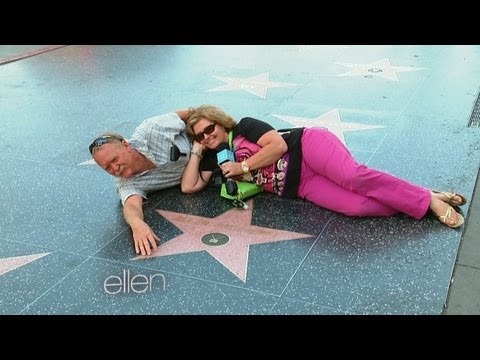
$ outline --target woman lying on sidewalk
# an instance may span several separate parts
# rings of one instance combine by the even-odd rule
[[[381,171],[370,168],[357,162],[344,145],[333,133],[323,128],[295,128],[282,135],[265,122],[251,118],[243,118],[237,123],[233,118],[217,107],[204,105],[190,110],[187,126],[188,132],[193,141],[192,155],[184,171],[181,183],[183,193],[192,193],[202,190],[209,182],[215,169],[219,167],[216,156],[216,149],[223,143],[228,143],[229,132],[233,132],[233,150],[236,161],[223,162],[220,167],[224,177],[238,180],[255,182],[263,187],[265,191],[272,192],[284,197],[299,197],[327,209],[351,216],[388,216],[400,213],[404,213],[416,219],[422,219],[430,209],[441,222],[455,229],[464,223],[464,219],[453,207],[464,205],[468,200],[458,193],[433,191]]]

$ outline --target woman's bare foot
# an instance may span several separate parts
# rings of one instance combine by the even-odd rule
[[[464,219],[462,215],[456,212],[450,204],[442,199],[439,193],[433,193],[432,191],[432,195],[430,205],[430,210],[438,217],[439,221],[450,227],[456,228],[464,224]]]

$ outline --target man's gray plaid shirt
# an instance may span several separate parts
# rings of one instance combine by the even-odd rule
[[[171,112],[146,119],[137,127],[131,139],[127,140],[131,146],[152,161],[157,167],[130,178],[113,178],[117,186],[117,192],[123,205],[129,196],[134,195],[139,195],[146,199],[148,192],[159,190],[175,186],[180,184],[182,175],[185,167],[190,157],[190,151],[192,146],[189,140],[184,122],[175,112]],[[181,153],[186,154],[186,156],[180,156],[177,161],[170,161],[170,150],[173,145],[177,146]]]

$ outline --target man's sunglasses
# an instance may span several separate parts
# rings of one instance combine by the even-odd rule
[[[108,142],[112,139],[121,141],[123,140],[118,138],[118,137],[110,135],[104,135],[106,136],[101,136],[95,139],[89,146],[89,150],[91,155],[93,155],[93,152],[104,144]]]
[[[205,134],[208,135],[212,134],[215,129],[216,123],[212,123],[203,130],[204,131],[194,135],[194,139],[198,142],[201,142],[204,138]]]

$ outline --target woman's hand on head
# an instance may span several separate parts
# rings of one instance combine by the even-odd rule
[[[204,146],[200,143],[195,140],[194,140],[192,148],[192,150],[202,153],[200,152],[203,152],[204,148]]]

